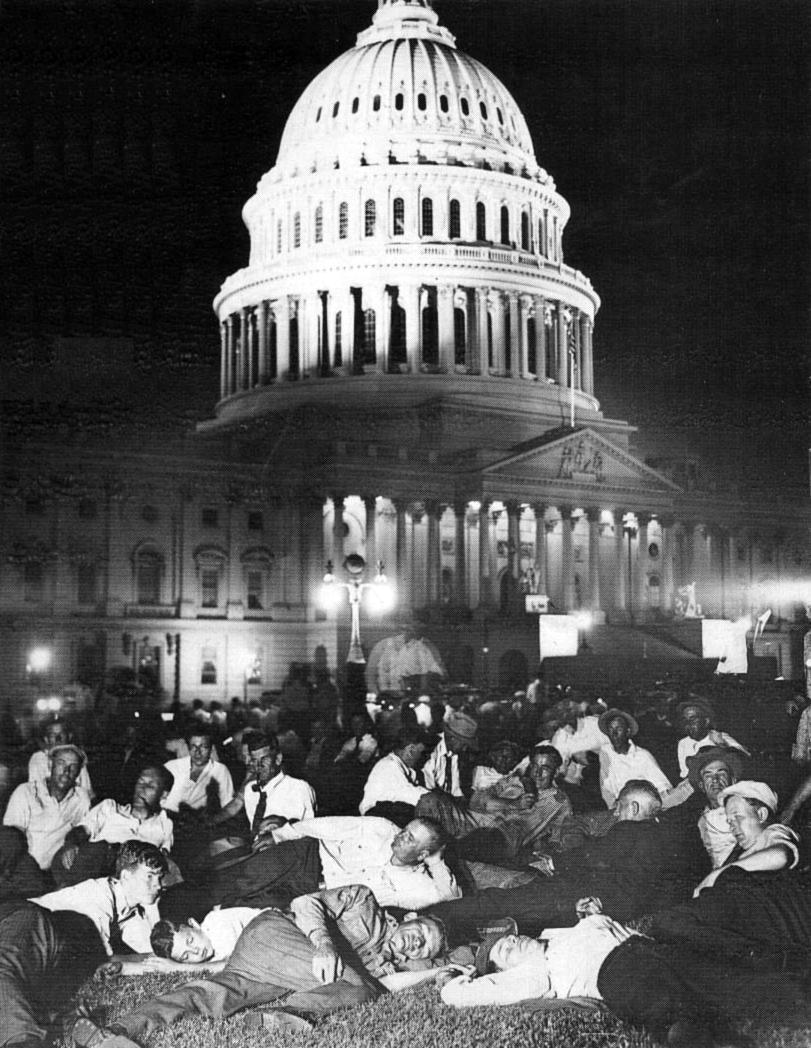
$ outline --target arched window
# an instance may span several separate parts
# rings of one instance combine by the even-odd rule
[[[402,236],[404,233],[404,216],[405,214],[403,198],[398,197],[393,200],[393,236]]]
[[[501,243],[507,245],[510,243],[510,232],[509,211],[506,205],[503,205],[500,210],[500,225]]]
[[[294,213],[294,248],[300,248],[301,244],[301,217],[299,212]]]
[[[374,112],[378,112],[380,110],[381,102],[381,98],[379,94],[376,94],[373,99],[373,105],[372,107]]]
[[[462,96],[460,99],[460,106],[463,116],[467,117],[469,114],[469,105],[468,101],[466,97]]]
[[[538,251],[540,254],[545,255],[545,242],[543,228],[543,220],[539,218],[538,223],[538,239],[537,237]]]
[[[336,101],[334,104],[332,112],[332,118],[336,118],[339,112],[339,107],[340,103]]]
[[[530,241],[529,218],[526,212],[522,212],[521,217],[521,246],[522,250],[527,251],[530,249]]]
[[[366,237],[374,236],[376,223],[376,205],[374,200],[370,199],[365,202],[364,217],[364,232]]]
[[[527,361],[528,371],[532,374],[537,374],[536,332],[536,323],[534,317],[527,318]]]
[[[359,104],[359,97],[354,97],[352,103],[352,113],[355,114],[358,112]]]
[[[459,239],[461,235],[460,203],[457,199],[451,199],[449,206],[449,239]]]
[[[476,240],[483,241],[487,240],[486,223],[486,209],[484,203],[477,201],[476,208]]]
[[[432,288],[428,294],[425,307],[422,311],[422,363],[435,368],[439,363],[438,322],[436,291]]]
[[[334,346],[334,351],[333,353],[335,366],[340,366],[342,363],[342,311],[337,311],[335,315]]]
[[[431,198],[423,198],[421,205],[422,221],[422,236],[433,236],[433,204]]]
[[[444,95],[440,95],[439,101],[440,109],[442,113],[448,113],[449,108],[447,96],[443,94]]]
[[[323,239],[323,207],[320,203],[316,208],[314,222],[314,237],[316,243],[321,243]]]
[[[282,222],[279,218],[276,225],[276,251],[277,255],[282,253]]]
[[[485,104],[482,100],[479,104],[480,113],[483,120],[488,120],[488,112]]]
[[[339,226],[338,233],[339,239],[347,239],[348,223],[348,205],[346,202],[342,202],[339,207]]]
[[[454,310],[454,360],[456,365],[464,365],[466,362],[466,318],[464,309],[457,307]]]
[[[363,313],[363,363],[368,364],[373,364],[376,359],[376,315],[374,309],[366,309]]]
[[[500,124],[504,125],[504,120],[502,111],[498,106],[497,109],[497,116]]]
[[[425,111],[427,107],[427,99],[425,93],[420,92],[422,93],[418,93],[417,100],[418,109],[421,111]]]
[[[319,106],[316,114],[315,121],[318,122],[320,121],[322,113],[322,107]]]
[[[395,96],[395,109],[398,111],[402,111],[404,107],[404,95],[401,93],[397,93]]]
[[[134,558],[135,592],[136,602],[141,605],[155,605],[160,603],[161,582],[163,566],[163,558],[157,550],[151,547],[142,547],[136,551]]]

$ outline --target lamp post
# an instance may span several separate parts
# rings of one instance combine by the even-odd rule
[[[633,580],[632,543],[637,533],[637,526],[633,519],[630,519],[625,523],[624,528],[628,543],[628,591],[627,600],[630,623],[633,625],[634,621],[634,603]]]
[[[349,554],[345,559],[342,566],[348,577],[344,580],[337,579],[334,573],[332,561],[328,561],[327,568],[319,595],[319,602],[325,608],[336,608],[341,590],[347,592],[351,613],[351,631],[349,648],[346,661],[347,667],[344,711],[353,706],[363,707],[366,689],[364,666],[366,661],[361,643],[360,626],[360,608],[363,594],[367,593],[374,598],[371,609],[382,615],[394,607],[394,591],[385,574],[383,562],[377,561],[375,577],[370,581],[362,581],[366,565],[365,559],[360,554]]]

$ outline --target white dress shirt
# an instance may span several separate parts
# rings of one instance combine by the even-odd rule
[[[595,715],[590,715],[578,718],[576,728],[565,725],[555,731],[549,743],[560,753],[562,758],[561,775],[565,775],[573,756],[578,753],[597,752],[606,744],[606,737],[599,727],[599,717]]]
[[[38,780],[44,782],[50,775],[50,759],[49,754],[43,751],[38,751],[31,756],[28,766],[28,782]],[[86,763],[81,768],[75,784],[86,791],[92,800],[95,796]]]
[[[132,812],[131,805],[119,805],[112,799],[105,799],[92,808],[81,824],[90,836],[90,843],[101,841],[117,844],[132,839],[144,841],[167,851],[171,850],[173,843],[173,823],[168,814],[163,810],[144,820],[140,820]]]
[[[69,831],[74,827],[80,825],[89,812],[91,804],[89,795],[81,788],[75,787],[59,802],[49,794],[46,782],[35,780],[18,786],[11,795],[3,819],[3,824],[16,827],[25,833],[29,852],[43,870],[48,870],[58,850],[62,847]]]
[[[446,790],[446,757],[451,756],[451,781],[452,787],[449,792],[454,796],[461,797],[463,793],[460,783],[458,754],[450,754],[443,735],[428,758],[423,768],[423,774],[426,786],[429,790],[436,788]]]
[[[274,840],[279,841],[310,837],[318,840],[324,887],[331,888],[352,884],[362,884],[370,888],[381,906],[397,906],[409,909],[420,909],[435,903],[461,897],[461,892],[451,872],[439,856],[413,866],[397,866],[392,863],[392,842],[401,829],[387,819],[370,816],[328,816],[284,826],[273,832]]]
[[[114,925],[118,925],[123,941],[137,953],[151,953],[150,931],[160,918],[157,903],[148,907],[132,906],[128,904],[119,880],[113,878],[98,878],[85,881],[29,900],[51,911],[68,910],[83,914],[91,919],[97,928],[108,956],[114,954],[111,943]]]
[[[632,779],[649,781],[661,796],[671,789],[671,784],[650,752],[631,741],[626,754],[617,753],[610,744],[601,748],[599,752],[599,773],[601,794],[608,808],[612,808],[623,786]]]
[[[700,817],[698,823],[699,833],[703,844],[710,858],[713,870],[719,868],[736,846],[736,841],[729,827],[724,806],[720,805],[716,808],[706,808]]]
[[[426,788],[418,784],[416,771],[406,765],[396,753],[390,753],[374,765],[367,779],[359,808],[360,814],[364,815],[377,804],[383,802],[402,803],[415,806],[422,795],[428,792]]]
[[[315,818],[316,799],[315,792],[306,781],[286,775],[283,771],[279,773],[258,791],[254,788],[256,783],[249,783],[245,789],[244,800],[245,811],[248,821],[251,826],[259,801],[259,792],[265,793],[266,799],[265,818],[275,814],[286,819],[300,820]]]
[[[196,781],[191,780],[191,757],[183,757],[167,761],[165,766],[174,776],[174,785],[163,805],[168,811],[178,811],[181,804],[185,804],[194,809],[201,809],[205,807],[207,798],[207,789],[210,782],[217,782],[219,789],[219,797],[222,808],[232,800],[234,793],[233,782],[227,767],[218,761],[210,760]]]
[[[214,955],[210,958],[208,963],[224,961],[229,958],[244,928],[258,915],[265,911],[261,909],[246,907],[227,907],[222,909],[210,911],[203,919],[200,925],[201,929],[209,939],[214,950]]]

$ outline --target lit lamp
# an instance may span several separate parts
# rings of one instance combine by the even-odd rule
[[[26,667],[26,674],[29,682],[35,691],[42,686],[42,677],[50,668],[52,656],[50,649],[43,647],[38,647],[31,650],[28,655]],[[36,709],[40,712],[57,713],[61,707],[61,701],[57,696],[47,698],[39,698],[36,703]]]
[[[360,629],[360,611],[362,596],[366,595],[364,605],[371,614],[383,615],[392,610],[395,605],[396,594],[394,588],[387,579],[382,561],[377,561],[375,577],[370,581],[363,581],[362,577],[366,567],[366,560],[358,554],[348,554],[342,565],[347,577],[344,581],[335,577],[332,561],[328,561],[327,568],[318,596],[318,602],[325,610],[336,609],[341,599],[342,590],[347,592],[351,613],[351,632],[347,663],[347,698],[355,699],[355,692],[360,706],[365,699],[365,677],[362,668],[366,662],[361,644]]]

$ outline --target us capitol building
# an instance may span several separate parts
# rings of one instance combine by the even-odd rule
[[[460,51],[427,0],[380,0],[370,26],[306,88],[288,118],[276,160],[242,210],[251,241],[247,265],[227,277],[214,301],[221,351],[219,399],[211,417],[177,450],[101,444],[5,449],[0,537],[0,618],[6,690],[17,698],[31,685],[31,650],[50,650],[49,685],[97,681],[114,666],[145,669],[171,694],[177,671],[181,698],[226,699],[280,687],[293,661],[341,670],[348,643],[347,606],[325,614],[314,599],[329,561],[340,579],[347,554],[362,554],[370,580],[380,560],[396,591],[396,608],[382,621],[362,613],[365,646],[397,631],[415,613],[457,679],[512,687],[533,672],[538,662],[538,616],[525,611],[527,595],[547,596],[553,612],[587,611],[608,649],[642,628],[665,644],[679,588],[693,583],[705,617],[735,620],[772,608],[770,628],[779,672],[797,675],[790,642],[800,579],[809,575],[806,507],[777,507],[697,490],[663,460],[650,465],[630,452],[634,427],[603,415],[593,382],[593,344],[600,299],[587,277],[564,262],[564,237],[570,207],[535,156],[529,129],[507,88],[479,62]]]

